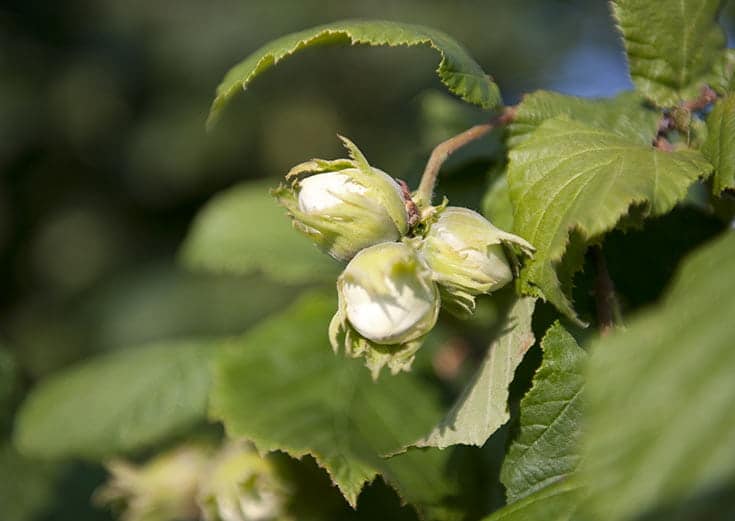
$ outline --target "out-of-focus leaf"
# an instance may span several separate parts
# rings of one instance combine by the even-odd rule
[[[450,494],[442,466],[449,454],[430,451],[418,451],[384,460],[381,455],[394,451],[427,430],[440,415],[435,391],[413,373],[384,377],[375,383],[360,362],[332,353],[327,336],[327,324],[336,304],[332,298],[311,295],[303,298],[282,314],[263,323],[241,338],[231,341],[218,358],[216,365],[211,412],[212,416],[223,421],[229,434],[250,439],[262,450],[282,450],[295,457],[311,454],[325,468],[350,504],[354,505],[364,484],[383,471],[405,500],[424,508]]]
[[[702,153],[714,166],[713,188],[714,194],[720,194],[723,190],[735,188],[735,93],[719,101],[707,118],[707,137],[702,147]]]
[[[465,130],[473,125],[480,123],[488,117],[484,112],[464,103],[449,95],[435,90],[431,90],[421,94],[419,101],[419,127],[421,142],[425,150],[430,150],[439,143]]]
[[[464,444],[482,446],[492,434],[509,419],[508,404],[508,388],[513,379],[515,370],[527,351],[533,344],[535,339],[531,329],[531,322],[535,299],[526,297],[519,299],[513,304],[500,328],[499,336],[492,341],[482,365],[471,382],[446,416],[427,436],[414,444],[419,447],[433,447],[444,448],[457,444]]]
[[[571,521],[578,507],[581,486],[572,479],[566,479],[554,483],[520,500],[510,504],[486,518],[482,521]]]
[[[467,102],[491,109],[501,103],[498,87],[461,45],[443,32],[423,26],[376,20],[346,20],[331,23],[284,36],[260,48],[230,70],[217,89],[217,94],[210,110],[208,124],[210,128],[215,124],[220,112],[234,95],[246,89],[253,79],[283,59],[312,46],[344,44],[365,44],[373,46],[405,46],[428,45],[439,53],[442,58],[436,71],[439,77],[449,90]]]
[[[596,519],[607,521],[629,519],[661,505],[676,505],[698,494],[732,481],[735,476],[735,416],[731,410],[735,399],[735,355],[732,332],[732,311],[735,306],[735,234],[729,231],[699,250],[685,261],[668,294],[660,304],[629,323],[627,329],[600,340],[592,349],[586,389],[587,396],[581,471],[591,492],[585,510]]]
[[[249,277],[188,272],[172,266],[141,267],[105,286],[88,299],[83,315],[93,324],[85,324],[88,329],[94,328],[93,346],[100,349],[110,349],[142,344],[172,338],[220,336],[240,334],[253,324],[270,314],[286,306],[302,288],[281,285],[256,274]]]
[[[522,143],[542,122],[555,117],[564,116],[595,128],[600,128],[642,144],[650,144],[656,135],[660,113],[645,106],[645,100],[640,94],[633,92],[624,92],[612,98],[593,99],[576,97],[548,91],[537,91],[524,97],[509,128],[508,144],[512,147]]]
[[[14,358],[10,352],[0,346],[0,429],[2,429],[11,416],[12,399],[16,389],[18,377],[18,369]]]
[[[482,202],[482,212],[486,218],[492,222],[495,226],[503,230],[513,230],[513,209],[510,198],[507,175],[507,170],[500,172],[496,172],[494,178],[484,196]]]
[[[3,519],[9,521],[33,521],[50,509],[55,499],[55,487],[61,468],[56,464],[29,459],[19,454],[10,443],[2,442],[0,446],[0,510]]]
[[[578,232],[581,238],[591,240],[613,229],[632,205],[639,205],[643,216],[652,216],[666,213],[685,197],[689,186],[698,178],[709,174],[713,167],[696,151],[665,152],[633,142],[610,132],[565,119],[555,118],[545,122],[525,141],[511,151],[508,175],[511,200],[514,205],[514,231],[533,244],[537,251],[526,263],[521,273],[521,288],[524,293],[544,298],[573,320],[580,322],[560,283],[556,267],[566,251],[571,230]]]
[[[269,194],[269,188],[276,183],[268,182],[245,183],[230,189],[212,199],[198,215],[182,248],[181,256],[185,265],[194,269],[237,274],[247,274],[258,270],[278,282],[291,283],[322,281],[334,281],[338,272],[339,264],[317,249],[308,239],[292,228],[290,220],[285,211]]]
[[[501,471],[501,480],[506,487],[508,502],[515,502],[566,477],[577,468],[579,460],[577,445],[580,429],[581,405],[581,395],[584,379],[583,373],[587,355],[577,344],[573,337],[557,322],[548,331],[542,340],[543,360],[534,377],[532,388],[521,401],[519,434],[510,447]]]
[[[18,413],[15,434],[15,443],[25,454],[48,458],[78,456],[101,458],[118,453],[140,449],[179,433],[205,417],[210,382],[209,361],[215,349],[212,342],[179,341],[123,350],[97,358],[54,374],[32,391]]]
[[[722,56],[726,41],[724,30],[717,23],[716,19],[723,2],[722,0],[679,0],[675,2],[662,3],[645,0],[613,0],[612,8],[624,41],[631,76],[637,89],[659,106],[670,107],[684,100],[696,98],[701,87],[715,79],[715,69]]]

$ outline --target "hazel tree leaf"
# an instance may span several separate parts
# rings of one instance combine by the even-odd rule
[[[22,405],[17,417],[14,441],[23,454],[46,458],[56,458],[80,456],[96,459],[144,448],[178,434],[205,418],[210,382],[208,363],[215,347],[209,342],[179,341],[123,350],[96,358],[57,373],[40,383]]]
[[[308,29],[281,37],[260,48],[230,70],[217,88],[217,93],[211,107],[207,126],[211,128],[228,102],[239,92],[245,90],[256,77],[282,60],[309,47],[342,44],[380,46],[407,46],[426,45],[438,52],[441,58],[436,72],[443,83],[450,91],[465,101],[487,109],[496,108],[501,102],[499,88],[459,43],[441,31],[424,26],[377,20],[343,20]]]
[[[661,113],[646,106],[645,98],[635,92],[624,92],[612,98],[591,99],[572,96],[546,91],[537,91],[524,97],[517,109],[516,114],[509,128],[508,146],[514,147],[526,140],[539,125],[549,119],[562,116],[596,128],[605,129],[620,136],[642,144],[650,144],[656,135]]]
[[[249,182],[231,188],[210,200],[197,216],[181,249],[180,257],[185,266],[197,270],[244,275],[260,271],[273,280],[284,283],[334,282],[339,270],[339,264],[321,251],[307,238],[292,228],[291,221],[269,193],[272,182]]]
[[[482,520],[485,521],[569,521],[576,519],[575,514],[579,505],[579,496],[582,488],[577,481],[570,479],[564,479],[556,482],[539,490],[534,493],[508,505]]]
[[[636,143],[607,131],[564,119],[554,118],[545,122],[524,142],[509,152],[510,160],[508,174],[511,200],[514,206],[514,231],[533,244],[537,251],[521,271],[520,284],[522,292],[544,298],[573,320],[580,322],[561,286],[555,267],[567,249],[571,230],[583,239],[592,240],[613,229],[632,205],[640,206],[642,217],[664,214],[685,197],[688,188],[696,179],[710,174],[712,167],[697,151],[666,152]]]
[[[701,149],[704,156],[714,165],[713,190],[714,194],[720,194],[723,190],[735,188],[735,94],[721,99],[715,106],[707,119],[707,137]]]
[[[721,58],[715,66],[714,77],[711,86],[717,93],[724,96],[735,90],[733,83],[735,80],[735,49],[728,48],[723,53]]]
[[[532,387],[520,403],[520,427],[518,436],[511,444],[501,470],[501,481],[506,487],[508,503],[515,502],[571,474],[577,467],[579,460],[577,445],[580,431],[581,399],[587,355],[578,345],[572,336],[557,322],[548,330],[541,343],[543,360],[534,377]]]
[[[535,339],[531,329],[531,322],[536,299],[525,297],[517,300],[510,309],[501,328],[501,333],[491,344],[483,363],[470,383],[449,412],[428,435],[413,444],[418,447],[432,447],[445,448],[452,445],[459,444],[482,446],[495,431],[508,421],[508,388],[513,379],[515,371],[527,351],[534,343]]]
[[[359,361],[335,355],[330,348],[327,336],[327,325],[337,306],[333,298],[312,294],[304,297],[283,313],[268,320],[225,346],[215,365],[215,381],[211,404],[211,417],[223,421],[229,435],[250,439],[262,451],[280,450],[298,458],[310,453],[329,474],[348,502],[354,506],[364,485],[382,472],[407,502],[426,503],[448,495],[441,465],[446,456],[431,451],[397,456],[386,460],[380,456],[393,452],[428,429],[440,415],[438,396],[434,389],[413,373],[384,377],[375,383]]]
[[[662,3],[648,0],[612,0],[613,14],[623,38],[631,77],[638,91],[660,107],[672,107],[685,100],[697,98],[703,85],[716,82],[718,66],[723,58],[726,40],[724,31],[717,22],[717,17],[723,2],[719,0],[681,0]]]
[[[583,437],[581,471],[589,488],[589,499],[584,508],[591,518],[607,521],[636,518],[654,507],[679,505],[698,494],[708,492],[735,479],[735,417],[733,413],[735,361],[732,331],[732,311],[735,305],[735,232],[727,231],[685,260],[668,293],[661,303],[630,321],[626,329],[599,340],[591,349],[585,401],[585,427]]]

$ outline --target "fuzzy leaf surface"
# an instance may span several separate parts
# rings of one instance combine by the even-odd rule
[[[335,280],[338,273],[339,264],[323,253],[308,239],[294,229],[285,211],[268,193],[274,182],[255,182],[238,185],[212,198],[197,216],[182,247],[180,257],[185,266],[195,270],[245,275],[255,272],[265,273],[272,280],[284,283],[303,283]]]
[[[652,2],[648,0],[612,0],[613,13],[624,41],[630,73],[636,89],[660,107],[671,107],[684,100],[696,98],[702,86],[717,80],[716,69],[722,60],[726,41],[725,32],[717,22],[717,16],[723,4],[723,0],[683,0],[664,2]]]
[[[707,138],[701,150],[714,167],[713,188],[714,194],[720,194],[723,190],[735,188],[735,95],[729,95],[717,103],[707,119]]]
[[[594,99],[571,96],[549,91],[537,91],[524,97],[509,128],[508,146],[514,147],[526,140],[536,128],[546,120],[556,117],[564,116],[589,126],[606,130],[641,144],[650,144],[656,135],[660,113],[647,107],[644,99],[640,94],[633,92],[624,92],[614,97]]]
[[[517,300],[508,312],[498,337],[492,341],[484,360],[473,379],[446,416],[427,436],[414,444],[419,447],[432,447],[445,448],[452,445],[460,444],[482,446],[495,431],[508,421],[508,388],[513,379],[515,371],[527,351],[534,343],[535,339],[531,329],[531,322],[536,299],[525,297]]]
[[[735,232],[727,231],[685,260],[669,292],[662,302],[629,323],[627,329],[600,340],[592,347],[586,389],[585,423],[581,469],[590,494],[586,509],[591,518],[607,521],[636,518],[653,507],[676,506],[699,493],[707,493],[732,481],[735,476],[735,416],[732,411],[735,400],[735,350],[733,346],[732,311],[735,305]]]
[[[207,126],[212,127],[226,104],[238,93],[246,89],[256,77],[282,60],[310,47],[342,44],[380,46],[407,46],[426,45],[438,52],[441,58],[436,72],[443,83],[450,91],[465,101],[488,109],[497,107],[501,101],[498,87],[461,45],[443,32],[424,26],[377,20],[345,20],[331,23],[283,36],[258,49],[230,70],[217,88],[216,96],[212,104]]]
[[[577,445],[580,431],[581,399],[587,354],[558,322],[548,330],[541,343],[543,360],[534,377],[532,387],[520,403],[520,428],[517,436],[510,446],[501,471],[501,480],[506,487],[508,503],[515,502],[571,474],[577,467],[579,460]]]
[[[223,421],[229,435],[249,438],[263,451],[282,450],[297,458],[310,453],[325,469],[351,505],[355,505],[363,486],[381,472],[410,503],[425,503],[446,494],[441,464],[445,456],[436,452],[405,454],[386,460],[380,456],[394,451],[430,428],[440,415],[438,397],[433,389],[412,373],[384,377],[375,382],[360,362],[332,352],[327,336],[327,325],[336,308],[334,298],[308,294],[281,314],[268,320],[226,346],[216,364],[211,416]]]
[[[688,187],[698,178],[710,174],[712,167],[699,152],[691,151],[666,152],[633,142],[610,132],[565,119],[555,118],[545,122],[524,142],[511,151],[508,175],[511,200],[514,206],[514,230],[538,249],[533,258],[527,261],[521,273],[520,283],[523,292],[544,298],[573,320],[579,320],[562,288],[555,268],[567,249],[570,231],[575,230],[583,239],[592,240],[613,229],[633,204],[642,207],[643,217],[664,214],[685,197]]]
[[[180,433],[205,417],[210,384],[209,361],[215,346],[206,342],[180,341],[123,350],[88,361],[55,374],[37,386],[23,404],[16,421],[15,442],[24,454],[48,458],[75,457],[100,458],[146,447]]]

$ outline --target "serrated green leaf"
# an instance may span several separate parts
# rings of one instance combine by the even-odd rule
[[[632,205],[642,206],[642,216],[660,215],[667,212],[686,195],[688,187],[698,178],[709,174],[713,167],[696,151],[666,152],[632,142],[609,132],[564,119],[554,118],[545,122],[523,143],[511,151],[508,175],[511,200],[514,206],[514,231],[533,244],[538,251],[526,263],[519,277],[523,293],[539,296],[552,303],[567,316],[579,322],[570,302],[562,289],[555,267],[567,249],[570,231],[574,230],[584,239],[591,240],[614,228]]]
[[[273,186],[273,182],[250,182],[236,186],[213,198],[198,215],[182,247],[180,255],[182,261],[188,268],[243,275],[259,271],[276,281],[286,283],[305,283],[319,281],[335,281],[339,271],[339,264],[322,252],[307,238],[292,228],[290,220],[284,211],[269,194],[269,187]]]
[[[712,82],[716,78],[715,70],[722,57],[726,41],[725,33],[716,20],[723,0],[682,0],[666,2],[653,2],[649,0],[612,0],[613,13],[623,37],[630,73],[637,90],[661,107],[671,107],[685,100],[696,98],[702,86]]]
[[[729,95],[717,103],[707,119],[707,137],[702,147],[702,154],[714,165],[713,192],[719,195],[723,190],[735,188],[735,95]]]
[[[533,344],[535,339],[531,329],[531,323],[535,302],[534,298],[520,298],[511,307],[501,327],[499,336],[492,341],[484,361],[471,382],[446,416],[428,435],[414,444],[418,447],[432,447],[445,448],[452,445],[459,444],[482,446],[495,431],[508,421],[508,387],[513,379],[515,371],[527,351]]]
[[[444,495],[442,469],[435,467],[442,458],[430,451],[422,462],[421,455],[411,454],[385,460],[380,456],[394,451],[430,428],[440,415],[437,397],[433,389],[413,374],[384,377],[375,383],[359,361],[335,355],[329,346],[327,325],[336,308],[335,299],[317,295],[308,295],[281,314],[263,323],[242,337],[231,341],[218,358],[216,363],[211,415],[223,421],[229,434],[250,439],[263,451],[282,450],[295,457],[311,454],[328,473],[351,505],[355,505],[362,487],[382,471],[406,500],[413,503]]]
[[[578,498],[581,488],[579,484],[571,479],[566,479],[554,483],[516,502],[509,504],[482,521],[568,521],[572,519],[578,507],[579,502]]]
[[[518,436],[510,446],[501,471],[501,481],[506,487],[508,503],[515,502],[571,474],[577,467],[579,460],[577,445],[580,430],[581,396],[584,380],[584,371],[587,355],[578,345],[572,336],[557,322],[548,330],[541,343],[543,360],[534,377],[532,387],[520,403],[520,427]]]
[[[100,458],[146,447],[176,434],[205,418],[210,380],[208,363],[215,347],[209,342],[182,341],[156,344],[141,348],[127,349],[97,358],[54,374],[33,390],[18,412],[14,442],[24,454],[47,458],[78,457]]]
[[[735,475],[735,416],[732,411],[735,400],[735,350],[733,346],[732,311],[735,307],[735,232],[727,231],[716,240],[701,248],[685,261],[670,290],[661,303],[629,323],[627,329],[602,339],[592,347],[587,381],[582,471],[591,493],[585,511],[601,521],[621,520],[639,516],[653,507],[676,505],[698,494],[732,482]]]
[[[735,78],[735,49],[728,48],[723,52],[721,57],[715,66],[714,73],[714,77],[710,85],[719,95],[726,95],[733,91]]]
[[[344,20],[308,29],[281,37],[260,48],[230,70],[217,89],[217,94],[212,104],[207,125],[211,128],[230,99],[243,90],[259,75],[282,60],[309,47],[349,43],[353,45],[362,44],[374,46],[405,46],[426,45],[439,52],[441,59],[436,72],[448,89],[465,101],[486,108],[494,108],[501,103],[499,88],[459,43],[441,31],[424,26],[377,20]]]
[[[644,99],[640,94],[633,92],[624,92],[614,97],[594,99],[576,97],[548,91],[537,91],[524,97],[518,106],[516,114],[509,128],[508,145],[514,147],[525,141],[540,124],[551,118],[563,116],[595,128],[600,128],[642,144],[650,144],[656,136],[660,112],[647,107]]]

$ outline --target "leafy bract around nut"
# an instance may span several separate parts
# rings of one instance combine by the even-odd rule
[[[466,208],[456,207],[447,207],[440,214],[436,222],[432,223],[428,232],[419,247],[422,254],[433,274],[433,278],[439,285],[443,303],[447,309],[457,315],[464,316],[472,314],[475,308],[475,296],[495,292],[513,280],[512,267],[506,255],[504,245],[517,245],[525,254],[532,255],[534,251],[533,246],[522,238],[498,229],[478,213]]]
[[[209,455],[208,449],[195,445],[183,445],[155,457],[150,461],[139,466],[122,460],[114,460],[107,464],[107,468],[111,475],[110,480],[95,493],[94,500],[100,504],[122,505],[124,509],[121,521],[171,521],[181,519],[195,519],[198,515],[198,508],[196,502],[197,489],[201,475],[205,473],[208,465]]]
[[[370,166],[364,156],[354,144],[346,138],[342,139],[352,158],[329,161],[316,159],[295,166],[286,176],[287,184],[283,184],[273,191],[273,195],[288,211],[296,228],[309,237],[323,250],[337,260],[348,261],[364,248],[384,242],[396,241],[408,231],[408,219],[400,187],[388,174]]]
[[[199,492],[199,502],[205,521],[272,521],[286,519],[284,513],[288,490],[271,463],[266,457],[261,457],[250,444],[243,441],[231,441],[223,446],[213,460],[211,469]]]
[[[337,282],[338,298],[338,310],[331,322],[329,330],[331,344],[336,352],[341,342],[347,354],[353,357],[365,357],[367,367],[371,370],[373,378],[377,378],[381,369],[387,365],[393,374],[410,369],[416,352],[420,347],[425,336],[435,326],[440,306],[439,292],[430,271],[414,249],[402,243],[382,243],[363,250],[347,265]]]

